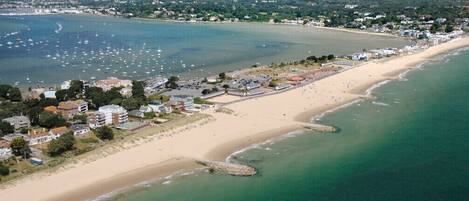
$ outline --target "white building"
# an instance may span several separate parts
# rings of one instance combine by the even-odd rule
[[[70,128],[74,133],[75,136],[83,135],[89,132],[90,132],[90,127],[85,124],[73,124],[75,125],[71,125]]]
[[[8,123],[16,129],[25,128],[31,127],[30,126],[30,121],[28,117],[24,116],[15,116],[7,118],[1,120]]]
[[[12,155],[12,151],[10,147],[10,143],[8,141],[4,140],[1,140],[0,138],[0,158],[4,158],[8,157]]]
[[[64,90],[68,90],[70,88],[71,82],[72,81],[68,80],[66,81],[65,81],[61,84],[60,89]]]
[[[128,114],[126,110],[122,107],[117,105],[107,105],[99,108],[99,112],[101,112],[104,114],[105,118],[105,124],[109,124],[118,125],[127,122],[128,118]]]
[[[96,128],[104,126],[105,124],[106,119],[104,113],[96,111],[94,112],[88,112],[86,113],[88,118],[89,126],[92,128]]]

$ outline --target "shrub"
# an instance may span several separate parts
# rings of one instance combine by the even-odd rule
[[[0,175],[2,176],[6,176],[10,174],[10,172],[9,168],[3,165],[0,165]]]
[[[95,135],[102,140],[112,140],[114,138],[114,134],[112,129],[111,128],[107,126],[103,126],[95,130]]]

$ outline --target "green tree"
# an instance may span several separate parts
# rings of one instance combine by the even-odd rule
[[[129,99],[124,99],[121,104],[122,106],[123,107],[128,110],[135,110],[140,108],[140,106],[144,104],[144,101],[142,99],[136,98],[127,98]]]
[[[78,80],[72,80],[70,84],[70,87],[67,91],[67,97],[71,99],[75,99],[76,98],[80,95],[81,95],[84,89],[84,83],[82,81]]]
[[[17,102],[22,101],[22,97],[20,89],[16,87],[12,87],[8,92],[8,98],[9,100]]]
[[[178,86],[177,81],[179,81],[179,78],[176,76],[171,76],[165,84],[166,89],[167,88],[176,89]]]
[[[8,94],[10,90],[13,87],[10,85],[9,85],[4,84],[0,85],[0,97],[2,97],[6,99],[8,99]]]
[[[67,96],[67,92],[68,94],[67,90],[57,90],[55,96],[56,94],[56,99],[59,101],[64,101],[68,99]]]
[[[26,113],[29,118],[32,125],[39,125],[39,117],[42,112],[43,112],[43,108],[39,106],[35,106],[33,107],[28,109]]]
[[[145,83],[142,81],[134,81],[136,80],[132,81],[132,97],[137,98],[145,99],[145,95],[144,91]]]
[[[454,31],[454,29],[453,25],[448,24],[447,26],[446,24],[445,31],[446,33],[450,33]]]
[[[0,136],[5,136],[3,135],[9,134],[14,132],[14,128],[10,123],[2,121],[0,121]]]
[[[336,57],[332,54],[331,54],[327,56],[328,61],[329,60],[332,60]]]
[[[72,121],[74,121],[76,123],[82,124],[86,124],[88,120],[88,118],[86,114],[79,113],[79,114],[74,115],[72,119]]]
[[[51,141],[48,146],[47,149],[47,154],[50,156],[55,157],[53,156],[58,156],[65,152],[73,149],[76,141],[72,131],[71,131],[62,135],[58,138]]]
[[[63,126],[66,126],[67,124],[66,120],[60,115],[45,111],[39,115],[39,125],[46,128],[51,128]]]
[[[0,175],[2,176],[6,176],[10,174],[10,172],[9,168],[5,166],[2,164],[0,164]]]
[[[108,126],[104,126],[95,130],[95,135],[102,140],[112,140],[114,136],[113,130],[109,127]]]
[[[29,147],[28,142],[21,137],[18,137],[13,139],[10,145],[13,154],[17,156],[21,156],[26,159],[30,157],[31,151]]]
[[[226,74],[223,72],[219,74],[219,78],[223,80],[226,78]]]

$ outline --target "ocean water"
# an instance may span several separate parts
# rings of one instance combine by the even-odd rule
[[[326,115],[320,121],[321,123],[338,126],[341,132],[331,134],[307,133],[301,135],[287,136],[280,140],[265,143],[236,156],[236,160],[253,166],[259,169],[260,174],[253,177],[236,177],[199,173],[189,176],[164,179],[155,183],[115,197],[114,200],[139,201],[169,200],[174,201],[234,201],[245,200],[268,201],[375,201],[466,201],[469,196],[469,90],[469,50],[464,50],[425,64],[423,69],[409,72],[403,80],[392,82],[373,91],[373,95],[377,96],[377,100],[360,102],[351,106]]]
[[[159,22],[156,21],[80,15],[48,15],[46,16],[0,16],[0,83],[16,83],[20,85],[31,85],[43,83],[50,84],[70,79],[97,79],[109,76],[116,76],[121,78],[138,79],[153,76],[181,75],[191,77],[211,75],[226,71],[249,67],[255,64],[268,64],[275,62],[298,60],[311,55],[348,54],[366,49],[382,47],[402,47],[410,42],[395,38],[348,33],[292,26],[279,26],[260,24],[183,24]]]

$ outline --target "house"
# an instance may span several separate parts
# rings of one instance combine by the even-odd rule
[[[31,130],[28,132],[29,144],[32,145],[40,144],[46,142],[50,141],[55,138],[54,137],[54,136],[49,133],[45,128],[40,128],[42,129],[37,129]]]
[[[68,81],[65,81],[61,84],[60,89],[64,90],[68,90],[69,89],[71,84],[71,80],[66,80]]]
[[[132,85],[132,81],[130,80],[121,80],[115,77],[109,77],[107,78],[102,80],[96,81],[95,86],[101,88],[105,91],[107,91],[113,88],[120,87],[125,87],[123,88],[131,87]]]
[[[171,106],[180,110],[184,110],[193,108],[194,103],[194,99],[192,96],[184,95],[176,95],[170,97],[170,102]]]
[[[64,118],[71,118],[77,114],[79,112],[84,112],[88,111],[88,103],[85,101],[81,100],[78,100],[74,101],[68,101],[60,102],[58,108],[57,106],[58,112],[60,112]]]
[[[352,60],[357,61],[361,61],[366,60],[364,61],[368,60],[368,55],[365,53],[354,53],[356,54],[352,54],[350,57]]]
[[[142,106],[139,110],[145,113],[147,112],[164,113],[171,113],[172,111],[171,105],[166,105],[164,104],[160,101],[152,101],[147,105],[149,106]]]
[[[70,130],[72,130],[75,136],[78,136],[83,135],[91,131],[89,126],[85,124],[75,124],[70,126]]]
[[[87,112],[86,114],[88,118],[89,126],[92,128],[96,128],[101,127],[105,125],[106,118],[104,113],[97,111],[93,112]]]
[[[67,127],[64,126],[60,127],[52,128],[49,132],[49,134],[53,136],[53,139],[55,139],[68,132],[70,130]]]
[[[100,112],[104,113],[105,119],[105,124],[109,124],[118,125],[127,122],[128,118],[128,114],[126,110],[122,107],[117,105],[107,105],[99,108],[99,112]]]
[[[0,139],[0,158],[6,158],[10,156],[11,156],[12,152],[11,148],[10,147],[10,142],[9,142],[6,140]]]
[[[45,98],[51,98],[55,99],[56,97],[56,91],[54,90],[47,90],[49,91],[44,91],[44,93],[43,93]]]
[[[28,117],[24,116],[15,116],[7,118],[6,118],[1,121],[7,122],[16,129],[26,128],[30,127],[30,121]]]
[[[44,112],[45,111],[53,113],[57,113],[58,111],[57,107],[55,106],[48,106],[44,108]]]
[[[139,112],[140,111],[144,113],[148,113],[155,112],[152,107],[148,106],[142,106],[139,108]]]
[[[145,115],[144,112],[143,112],[139,110],[133,110],[128,112],[128,116],[140,118],[144,118]]]

